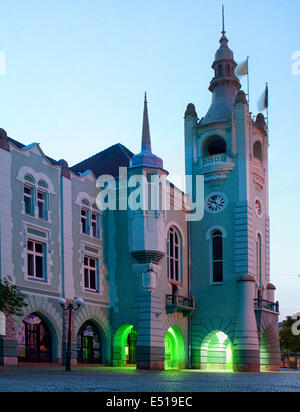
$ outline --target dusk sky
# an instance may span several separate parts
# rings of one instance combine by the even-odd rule
[[[164,166],[172,174],[182,175],[184,171],[184,147],[183,116],[188,103],[194,103],[200,118],[207,112],[211,99],[208,87],[213,75],[211,67],[220,37],[222,0],[116,0],[1,0],[0,51],[6,62],[6,74],[0,76],[0,126],[6,130],[9,136],[26,144],[39,141],[44,152],[57,160],[65,158],[71,166],[119,141],[135,153],[140,151],[144,91],[148,92],[150,122],[153,151],[164,159]],[[249,2],[234,0],[224,0],[226,19],[226,30],[236,61],[240,62],[250,55],[250,110],[257,114],[257,102],[264,90],[265,82],[269,82],[270,166],[271,261],[272,282],[277,286],[277,297],[281,304],[281,318],[300,311],[299,224],[300,196],[300,92],[300,74],[291,68],[298,63],[291,58],[298,50],[300,59],[300,1],[256,0]],[[244,91],[247,82],[242,80]]]

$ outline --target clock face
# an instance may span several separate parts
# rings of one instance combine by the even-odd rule
[[[262,206],[260,201],[258,200],[256,200],[255,203],[255,209],[258,216],[261,216],[262,214]]]
[[[206,207],[209,212],[214,213],[218,213],[224,210],[226,206],[226,200],[225,195],[216,193],[211,195],[210,196],[206,202]]]

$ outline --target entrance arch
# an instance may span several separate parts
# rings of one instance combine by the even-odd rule
[[[77,336],[77,359],[79,363],[100,364],[104,363],[103,358],[103,333],[100,332],[96,324],[91,320],[86,322],[85,322],[79,330]]]
[[[136,366],[136,349],[137,333],[137,329],[133,325],[125,324],[117,330],[114,336],[113,351],[113,366],[119,367],[132,366]]]
[[[27,315],[20,324],[18,330],[17,342],[18,362],[37,363],[55,363],[57,360],[57,336],[54,327],[46,317],[46,316],[38,312],[34,312],[34,313]]]
[[[228,336],[224,332],[216,330],[207,335],[203,342],[201,346],[201,370],[222,370],[233,371],[233,347],[231,342]]]
[[[180,330],[177,326],[171,326],[168,330],[165,336],[165,370],[172,369],[181,369],[185,368],[185,349],[183,336]]]

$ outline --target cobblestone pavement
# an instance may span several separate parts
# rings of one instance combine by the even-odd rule
[[[63,368],[53,367],[21,367],[17,368],[9,367],[0,367],[0,392],[121,392],[229,392],[300,392],[300,372],[289,372],[254,374],[246,373],[241,374],[233,373],[209,373],[191,370],[179,371],[143,371],[126,368],[98,368],[94,367],[74,368],[72,372],[65,372]]]

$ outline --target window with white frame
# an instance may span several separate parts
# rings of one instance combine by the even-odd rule
[[[81,208],[81,227],[82,233],[87,234],[91,233],[90,232],[89,219],[89,210],[85,208]]]
[[[25,176],[24,193],[24,204],[25,214],[35,217],[35,208],[37,205],[38,215],[38,219],[48,220],[48,191],[47,193],[48,186],[45,182],[41,181],[38,182],[38,185],[36,185],[35,181],[30,175]]]
[[[176,227],[172,226],[168,231],[167,250],[168,272],[168,279],[175,282],[182,283],[182,239],[180,233]]]
[[[222,283],[223,281],[223,235],[221,231],[217,230],[213,232],[212,233],[211,241],[212,243],[211,247],[212,249],[212,282],[213,284]]]
[[[98,259],[85,255],[84,258],[84,285],[85,289],[91,291],[95,291],[95,293],[98,289]]]
[[[45,251],[46,245],[40,242],[33,240],[28,239],[27,244],[27,251],[28,273],[28,277],[34,279],[45,280],[46,276],[46,264],[45,266],[46,261],[46,257]]]
[[[92,226],[92,233],[93,237],[99,238],[100,236],[99,219],[99,214],[97,212],[93,211],[92,212],[92,216],[91,220]]]
[[[33,216],[34,214],[34,188],[26,184],[24,186],[24,196],[25,214]]]

